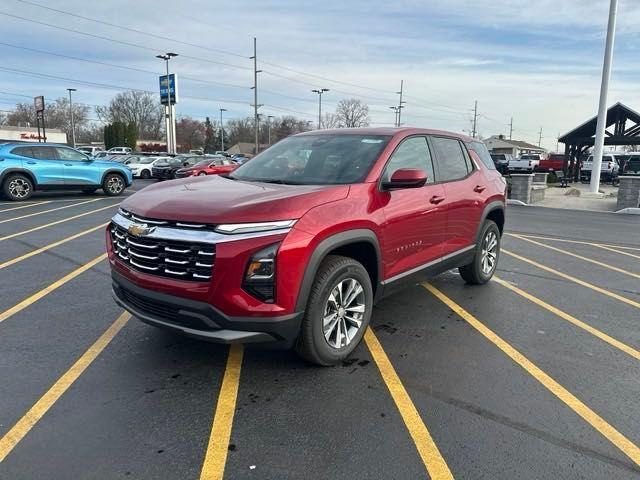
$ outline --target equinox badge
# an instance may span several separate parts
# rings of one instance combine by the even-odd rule
[[[128,233],[137,237],[146,236],[153,232],[155,229],[155,227],[150,227],[145,224],[140,224],[134,223],[128,226]]]

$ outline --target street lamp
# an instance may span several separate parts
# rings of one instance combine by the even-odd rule
[[[316,89],[312,90],[313,93],[317,93],[319,96],[319,103],[318,124],[318,129],[321,129],[321,125],[322,105],[322,94],[331,90],[324,88],[318,88],[320,89]]]
[[[69,95],[69,102],[70,118],[71,124],[72,138],[72,142],[73,148],[76,148],[75,125],[73,108],[72,97],[72,92],[74,92],[78,90],[74,88],[67,88],[66,90],[68,91]]]
[[[164,54],[156,55],[156,58],[164,60],[166,65],[166,77],[168,94],[165,118],[166,118],[167,142],[167,153],[175,153],[175,120],[173,116],[173,107],[171,104],[171,93],[169,89],[169,60],[174,57],[178,57],[178,54],[170,52]]]
[[[273,119],[275,117],[271,115],[268,115],[267,119],[268,127],[268,145],[271,146],[271,119]]]
[[[223,118],[223,112],[224,112],[228,111],[226,110],[228,109],[220,108],[220,121],[221,141],[221,150],[224,151],[224,137]]]

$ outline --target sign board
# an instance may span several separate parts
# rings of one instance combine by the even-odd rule
[[[163,75],[159,77],[160,93],[161,104],[165,105],[172,104],[176,104],[178,96],[178,83],[176,74],[171,74],[169,75]]]
[[[36,96],[35,98],[34,96],[34,101],[35,111],[38,112],[42,112],[46,109],[45,108],[44,96]]]

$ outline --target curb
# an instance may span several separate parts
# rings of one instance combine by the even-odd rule
[[[523,206],[527,206],[529,205],[519,200],[513,199],[507,199],[506,203],[509,205],[516,205]]]
[[[615,213],[620,214],[631,214],[640,215],[640,208],[630,207],[628,207],[615,212]]]

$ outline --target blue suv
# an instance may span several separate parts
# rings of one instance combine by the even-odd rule
[[[17,201],[28,199],[35,190],[80,190],[86,193],[93,193],[101,187],[107,196],[115,196],[121,194],[125,188],[132,184],[132,172],[125,166],[116,162],[98,160],[69,147],[54,144],[40,143],[35,144],[17,143],[0,144],[0,189],[9,200]]]

